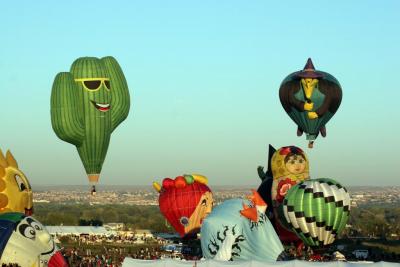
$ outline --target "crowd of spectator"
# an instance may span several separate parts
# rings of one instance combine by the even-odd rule
[[[65,235],[61,236],[56,236],[56,239],[60,240],[64,242],[73,242],[81,244],[85,244],[108,243],[112,243],[135,244],[141,244],[154,241],[159,241],[160,245],[162,242],[162,240],[158,240],[151,237],[136,237],[132,235],[111,235],[107,236],[103,235]]]
[[[84,250],[79,248],[66,249],[62,248],[61,251],[62,254],[69,265],[69,266],[86,267],[112,267],[121,266],[125,256],[121,249],[116,248],[112,249],[109,249],[103,253],[92,254],[91,250],[89,249]]]

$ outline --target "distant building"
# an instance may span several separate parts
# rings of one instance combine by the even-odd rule
[[[134,237],[137,238],[141,238],[145,239],[148,238],[152,238],[150,239],[154,238],[154,236],[151,230],[143,229],[139,229],[134,231]]]
[[[107,230],[116,231],[120,231],[124,230],[124,225],[125,227],[124,223],[106,223],[108,224],[103,224],[103,225]]]
[[[94,226],[45,226],[45,227],[50,234],[54,236],[61,236],[70,235],[79,236],[83,235],[96,236],[105,236],[113,235],[117,234],[113,231],[107,230],[105,227],[101,226],[96,227]]]

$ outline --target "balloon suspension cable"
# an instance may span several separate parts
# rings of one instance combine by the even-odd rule
[[[314,145],[314,141],[309,141],[308,148],[312,149]]]

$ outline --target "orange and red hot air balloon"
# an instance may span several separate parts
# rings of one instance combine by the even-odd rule
[[[201,175],[194,175],[189,175],[179,176],[174,179],[168,178],[164,179],[161,187],[157,182],[153,183],[154,188],[160,193],[159,198],[159,205],[161,213],[180,235],[181,237],[190,236],[199,232],[200,230],[203,219],[212,211],[213,199],[211,190],[207,185],[207,178]]]

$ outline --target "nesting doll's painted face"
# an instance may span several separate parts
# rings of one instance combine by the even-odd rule
[[[185,232],[189,232],[194,230],[198,231],[197,230],[201,228],[201,225],[204,219],[211,213],[213,205],[213,200],[212,193],[210,192],[205,192],[202,196],[195,210],[189,219],[188,223],[185,227]]]
[[[286,156],[285,161],[285,166],[288,171],[292,174],[300,174],[304,172],[306,168],[306,161],[303,155],[301,154],[290,154]]]

